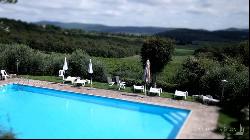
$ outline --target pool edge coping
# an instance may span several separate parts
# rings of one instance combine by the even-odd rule
[[[186,124],[190,118],[192,113],[192,111],[191,109],[187,117],[182,126],[177,134],[177,137],[176,135],[175,139],[179,139],[179,138],[181,134],[181,133],[186,125]]]

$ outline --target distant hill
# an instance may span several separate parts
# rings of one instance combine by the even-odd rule
[[[144,37],[143,36],[125,35],[114,34],[106,33],[92,32],[88,32],[81,30],[64,29],[57,26],[51,25],[39,25],[31,23],[24,22],[19,20],[15,20],[4,18],[0,18],[0,43],[6,44],[15,43],[21,44],[25,44],[29,46],[34,49],[46,52],[47,53],[55,52],[62,53],[71,53],[76,50],[79,49],[85,50],[88,54],[92,56],[105,57],[125,57],[129,56],[138,55],[142,46]]]
[[[154,27],[135,27],[129,26],[125,27],[117,26],[109,26],[98,24],[94,24],[72,23],[53,22],[49,21],[39,21],[41,22],[36,22],[36,24],[43,25],[52,25],[67,29],[81,29],[87,31],[105,32],[110,33],[120,33],[135,34],[139,34],[156,35],[158,36],[174,38],[176,40],[181,44],[185,44],[190,43],[194,41],[236,41],[245,40],[249,38],[249,29],[245,29],[231,28],[220,30],[215,31],[211,31],[199,29],[174,28]]]
[[[249,38],[249,29],[243,29],[231,28],[227,29],[214,31],[201,30],[185,29],[177,29],[163,32],[155,34],[162,37],[168,37],[173,38],[178,41],[184,44],[193,42],[194,41],[220,41],[218,42],[225,41],[235,41],[248,40]]]
[[[249,29],[245,29],[233,28],[228,28],[220,31],[236,31],[249,32]]]
[[[45,21],[41,21],[39,22],[35,22],[35,24],[44,25],[53,25],[58,26],[62,28],[69,29],[81,29],[87,31],[105,32],[112,33],[119,33],[136,34],[154,34],[165,31],[173,30],[174,28],[153,27],[143,27],[125,26],[126,27],[120,26],[108,26],[100,24],[93,24],[75,23],[67,23],[57,22]]]

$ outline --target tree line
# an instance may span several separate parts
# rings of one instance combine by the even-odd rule
[[[123,57],[135,55],[140,53],[140,49],[142,45],[144,37],[142,36],[135,36],[127,35],[119,36],[121,35],[108,34],[92,32],[86,32],[81,30],[71,29],[64,29],[51,25],[37,25],[20,21],[6,19],[1,17],[0,22],[3,29],[0,29],[0,43],[8,44],[15,43],[21,44],[25,44],[29,46],[34,49],[47,52],[67,53],[71,53],[77,49],[81,49],[87,52],[90,56],[113,57]]]

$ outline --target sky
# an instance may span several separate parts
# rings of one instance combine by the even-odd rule
[[[18,3],[14,4],[0,4],[0,17],[4,17],[12,19],[17,19],[29,22],[45,21],[73,22],[101,24],[113,26],[149,26],[160,27],[181,28],[202,29],[213,30],[224,29],[232,27],[241,28],[249,28],[249,0],[40,0],[18,0]]]

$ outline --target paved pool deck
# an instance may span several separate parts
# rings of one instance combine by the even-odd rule
[[[61,90],[65,90],[77,92],[102,96],[121,99],[126,100],[139,102],[159,105],[163,106],[167,106],[185,109],[191,110],[191,114],[189,116],[182,129],[176,139],[222,139],[225,137],[214,132],[216,128],[219,115],[218,111],[220,108],[216,106],[212,106],[204,105],[200,103],[181,100],[176,100],[168,98],[164,98],[156,96],[146,96],[139,94],[133,93],[119,92],[121,91],[99,89],[91,90],[87,89],[90,87],[73,87],[70,85],[55,83],[44,81],[25,79],[15,78],[4,80],[0,80],[0,85],[11,83],[17,83],[27,85],[43,87],[56,89]]]

